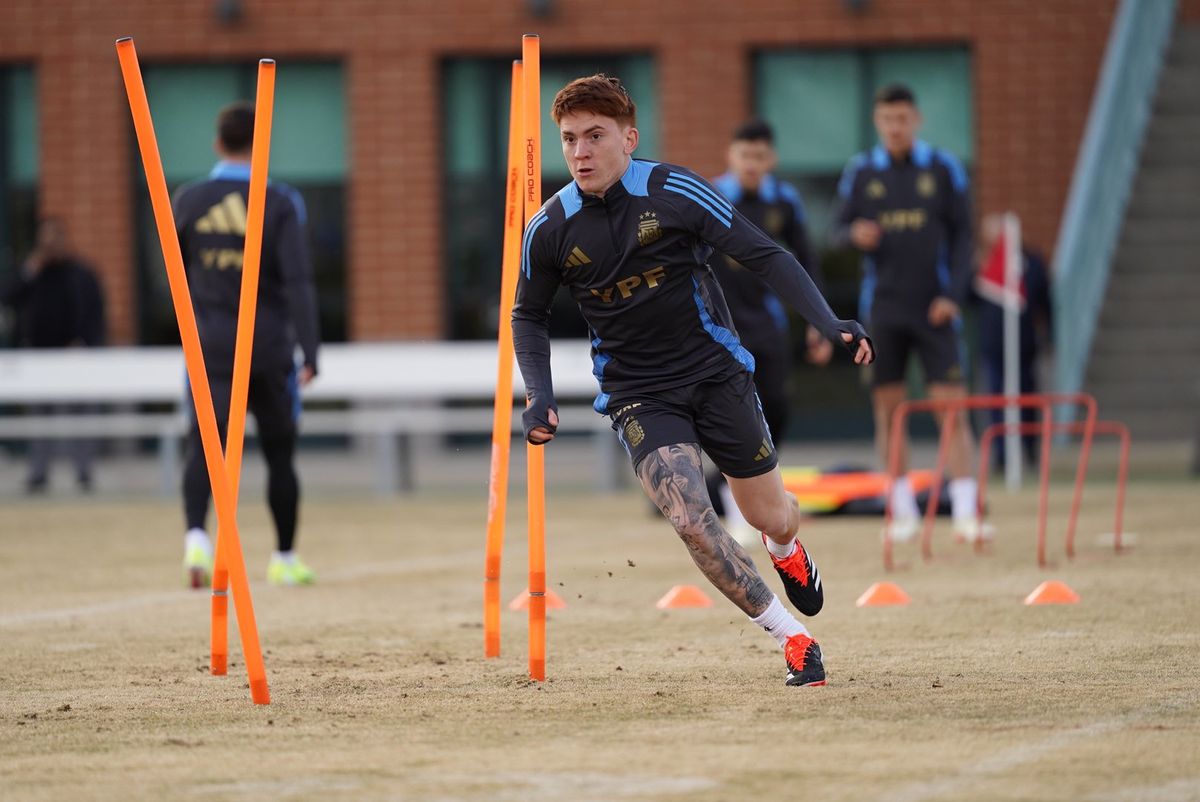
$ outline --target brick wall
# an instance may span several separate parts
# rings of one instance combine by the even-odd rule
[[[36,63],[40,111],[42,212],[67,218],[80,249],[96,260],[106,282],[113,342],[130,342],[135,338],[132,193],[146,191],[133,183],[131,129],[112,42],[121,35],[135,36],[141,61],[277,58],[285,71],[288,58],[336,57],[346,64],[350,138],[348,309],[350,337],[360,339],[438,337],[442,332],[443,300],[438,62],[446,55],[517,55],[524,31],[542,34],[544,54],[625,51],[653,53],[659,78],[664,157],[712,175],[720,169],[728,130],[750,110],[750,54],[762,47],[968,44],[973,52],[977,137],[976,201],[980,212],[1014,209],[1022,216],[1029,241],[1051,248],[1116,0],[872,0],[862,12],[850,12],[840,0],[609,0],[605,5],[555,0],[553,16],[536,20],[520,0],[414,0],[405,4],[355,0],[244,0],[242,21],[228,28],[217,22],[214,2],[170,0],[58,0],[52,15],[36,0],[8,0],[0,5],[1,61]],[[1200,1],[1185,0],[1182,16],[1200,19]]]

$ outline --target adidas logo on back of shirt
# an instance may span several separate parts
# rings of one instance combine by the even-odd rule
[[[245,236],[247,215],[245,201],[240,193],[232,192],[227,195],[218,203],[212,206],[195,224],[195,230],[200,233],[234,234],[240,236]]]

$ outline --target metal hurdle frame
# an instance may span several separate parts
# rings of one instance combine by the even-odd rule
[[[1073,557],[1074,536],[1083,489],[1083,478],[1090,455],[1091,444],[1097,417],[1097,405],[1094,397],[1087,393],[1034,393],[1010,397],[1003,395],[969,396],[951,399],[915,399],[902,401],[893,412],[889,441],[888,478],[885,499],[884,530],[882,541],[883,564],[886,571],[894,570],[894,544],[891,534],[892,509],[891,505],[892,483],[899,474],[899,455],[908,417],[915,412],[945,413],[940,426],[938,455],[921,534],[921,553],[926,562],[932,559],[932,536],[951,435],[961,412],[978,409],[996,409],[1011,406],[1042,409],[1042,440],[1037,557],[1039,567],[1046,567],[1046,531],[1048,511],[1050,438],[1053,430],[1052,407],[1059,404],[1083,405],[1087,411],[1083,427],[1083,440],[1076,472],[1076,481],[1067,529],[1068,557]]]
[[[1111,435],[1119,438],[1120,445],[1114,518],[1114,551],[1120,553],[1122,549],[1123,514],[1128,475],[1128,466],[1131,438],[1128,427],[1119,421],[1099,420],[1094,423],[1093,435]],[[978,506],[978,514],[981,521],[986,517],[984,510],[987,484],[991,470],[990,459],[993,441],[1000,435],[1014,432],[1020,435],[1037,434],[1043,430],[1042,424],[1022,422],[1013,423],[1001,421],[990,424],[983,433],[980,440],[980,458]],[[1085,423],[1078,422],[1059,422],[1052,424],[1052,433],[1084,434]],[[1069,533],[1066,548],[1068,557],[1074,557],[1074,530]],[[1083,468],[1084,480],[1089,467],[1086,463]],[[976,541],[976,550],[982,548],[982,542]]]

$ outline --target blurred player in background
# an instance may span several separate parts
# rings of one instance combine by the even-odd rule
[[[299,502],[299,484],[294,462],[300,404],[299,392],[317,373],[318,326],[311,261],[304,235],[305,207],[298,191],[274,181],[267,186],[259,289],[247,409],[253,412],[268,473],[268,501],[276,531],[277,547],[268,566],[267,579],[274,584],[309,584],[315,575],[294,551]],[[206,179],[182,187],[174,201],[176,220],[217,419],[224,444],[228,424],[245,233],[255,109],[246,101],[226,106],[218,115],[215,149],[220,159]],[[194,407],[183,484],[186,523],[184,571],[193,588],[209,585],[213,550],[205,528],[211,491]],[[303,366],[294,365],[297,341],[303,354]]]
[[[526,439],[535,444],[550,442],[559,423],[550,370],[549,310],[558,287],[568,286],[591,330],[594,371],[601,386],[594,409],[609,416],[647,495],[671,522],[697,565],[714,586],[775,639],[784,651],[789,685],[824,685],[826,680],[819,645],[765,584],[745,550],[723,529],[710,502],[701,465],[702,448],[728,478],[737,505],[760,532],[791,602],[804,614],[815,615],[824,603],[821,579],[812,560],[796,538],[801,519],[798,503],[783,487],[774,445],[751,379],[755,361],[735,336],[727,307],[707,261],[716,247],[764,277],[773,289],[828,337],[845,343],[860,364],[874,358],[868,337],[858,322],[837,319],[798,261],[733,208],[709,183],[683,167],[631,159],[639,139],[634,102],[617,79],[596,75],[571,82],[556,95],[552,108],[566,163],[574,180],[551,198],[527,224],[513,321],[514,347],[530,401],[523,416]]]
[[[777,163],[773,129],[765,122],[754,118],[736,129],[727,153],[728,171],[715,179],[712,183],[744,217],[790,251],[804,267],[820,290],[822,284],[818,261],[809,239],[802,199],[795,187],[771,174]],[[780,298],[763,279],[728,256],[716,256],[710,261],[729,309],[739,340],[755,359],[754,382],[772,438],[778,443],[785,437],[788,409],[787,385],[793,363],[788,314]],[[758,536],[740,513],[720,472],[708,475],[709,492],[718,513],[724,517],[728,529],[744,546]],[[832,344],[810,323],[806,330],[806,357],[812,364],[825,365],[832,355]]]
[[[973,276],[970,210],[966,172],[952,155],[916,138],[922,119],[912,90],[895,84],[883,87],[875,97],[874,122],[880,141],[872,150],[854,156],[845,169],[838,186],[839,206],[834,219],[833,241],[854,246],[865,256],[860,313],[878,347],[878,358],[871,370],[877,450],[886,467],[889,463],[888,447],[892,413],[906,397],[905,378],[909,355],[915,351],[921,362],[930,398],[953,399],[965,397],[960,314]],[[956,537],[967,540],[985,537],[976,514],[977,485],[970,468],[973,439],[964,414],[959,417],[951,446],[949,494]],[[917,533],[919,513],[913,490],[907,478],[907,444],[905,440],[892,493],[892,538],[900,541],[911,540]]]

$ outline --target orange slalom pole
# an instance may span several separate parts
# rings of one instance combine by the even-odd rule
[[[489,479],[484,589],[484,639],[485,657],[491,658],[500,656],[500,582],[511,451],[513,398],[512,385],[514,354],[510,317],[515,298],[520,256],[523,216],[521,180],[522,143],[522,63],[517,59],[512,66],[505,216],[499,319],[497,376],[492,437],[491,468]]]
[[[235,511],[238,503],[248,396],[248,386],[253,346],[265,210],[265,196],[268,172],[276,67],[273,59],[261,59],[259,65],[243,263],[228,428],[226,438],[225,459]],[[227,674],[228,636],[228,570],[227,539],[218,524],[212,582],[210,671],[214,676]]]
[[[544,447],[527,444],[528,559],[529,563],[529,672],[531,679],[545,681],[546,643],[545,591],[546,587],[545,536]],[[525,177],[524,208],[526,221],[531,220],[541,206],[540,69],[540,38],[533,33],[522,36],[524,145],[525,155]]]
[[[176,229],[149,107],[132,37],[117,39],[116,48],[133,120],[166,267],[173,304],[176,315],[220,529],[228,540],[229,568],[252,700],[257,704],[269,704],[270,697],[237,527],[234,502],[222,452],[221,443]]]

